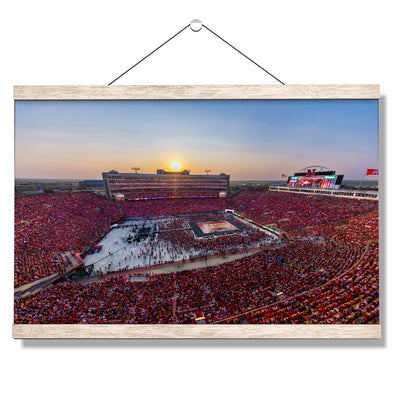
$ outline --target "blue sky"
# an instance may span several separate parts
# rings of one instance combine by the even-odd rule
[[[378,100],[200,100],[152,101],[17,101],[15,105],[15,178],[101,178],[101,172],[115,169],[121,172],[130,172],[132,167],[140,167],[143,173],[155,173],[157,168],[169,169],[171,161],[177,161],[186,169],[190,169],[192,174],[203,173],[205,169],[211,169],[213,173],[226,172],[233,179],[266,179],[279,180],[282,173],[288,175],[310,165],[323,165],[345,175],[345,179],[359,179],[367,168],[378,168]]]

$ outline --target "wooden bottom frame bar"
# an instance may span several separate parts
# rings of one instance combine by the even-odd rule
[[[265,338],[276,339],[381,339],[381,325],[221,325],[160,325],[92,324],[60,325],[40,324],[13,324],[12,337],[19,339],[77,339],[114,338],[119,339],[123,338],[164,339],[242,339],[261,339]]]

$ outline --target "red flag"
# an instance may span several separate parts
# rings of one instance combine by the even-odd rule
[[[377,169],[367,169],[367,171],[366,175],[379,175],[379,170]]]
[[[287,177],[287,176],[288,175],[282,174],[282,178]]]

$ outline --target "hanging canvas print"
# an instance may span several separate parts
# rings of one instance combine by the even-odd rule
[[[225,338],[288,337],[334,337],[379,338],[379,186],[378,133],[379,87],[375,85],[349,86],[303,86],[95,87],[15,87],[15,194],[14,337],[206,337]]]

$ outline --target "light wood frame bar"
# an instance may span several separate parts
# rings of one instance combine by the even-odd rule
[[[379,99],[379,85],[247,85],[236,85],[232,86],[222,85],[202,86],[197,86],[14,86],[14,100],[145,100],[156,99],[160,100],[221,99],[325,99]]]
[[[172,339],[176,338],[183,339],[259,339],[268,338],[275,339],[279,338],[292,339],[377,339],[381,338],[381,325],[375,325],[285,325],[281,324],[271,325],[150,325],[100,324],[52,325],[41,324],[13,324],[13,338],[65,338],[93,338],[122,338]]]

